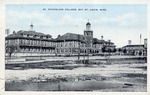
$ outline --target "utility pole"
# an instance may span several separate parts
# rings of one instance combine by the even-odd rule
[[[80,59],[80,36],[78,34],[78,62]]]
[[[64,46],[63,44],[64,48],[64,56],[66,56],[66,47],[65,49],[66,45],[66,42],[64,38]]]
[[[40,59],[42,59],[42,37],[40,37]]]

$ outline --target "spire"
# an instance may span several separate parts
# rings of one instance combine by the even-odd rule
[[[90,22],[89,24],[89,18],[88,21],[86,25],[86,29],[90,30],[91,26]]]

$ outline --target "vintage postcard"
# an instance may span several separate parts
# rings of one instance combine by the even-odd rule
[[[2,67],[3,73],[1,77],[2,85],[2,89],[5,94],[11,95],[15,92],[19,93],[19,95],[24,93],[37,94],[37,92],[59,94],[57,93],[71,94],[79,92],[85,94],[85,93],[92,94],[108,94],[108,92],[124,94],[124,92],[132,94],[147,95],[149,90],[148,89],[148,39],[149,39],[148,32],[148,4],[146,2],[120,3],[95,3],[89,2],[68,3],[68,2],[61,3],[57,2],[53,3],[48,2],[46,3],[36,3],[32,2],[22,3],[7,3],[3,4],[5,17],[3,31],[3,52]]]

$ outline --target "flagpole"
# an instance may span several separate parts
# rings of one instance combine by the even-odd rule
[[[142,35],[140,33],[140,46],[141,44],[141,37]]]

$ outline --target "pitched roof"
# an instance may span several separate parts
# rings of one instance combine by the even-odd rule
[[[85,36],[83,35],[72,33],[67,33],[63,35],[56,38],[55,41],[59,41],[57,42],[62,41],[76,41],[85,42]]]
[[[98,43],[99,44],[106,43],[109,44],[107,43],[113,44],[115,43],[103,40],[100,40],[96,38],[93,38],[93,44],[97,44]]]
[[[25,34],[26,35],[30,35],[34,36],[35,35],[40,37],[41,36],[47,37],[51,38],[51,35],[38,32],[32,31],[27,31],[21,30],[16,33],[11,34],[4,38],[7,38],[5,39],[14,38],[28,38],[26,37],[22,36]],[[33,38],[36,39],[37,39],[37,38]],[[27,37],[29,38],[31,37]],[[40,38],[38,38],[38,39],[39,39]]]
[[[21,30],[16,33],[20,34],[24,33],[23,34],[36,35],[42,36],[46,36],[46,34],[38,32],[32,31],[28,30],[30,31],[27,31]]]

